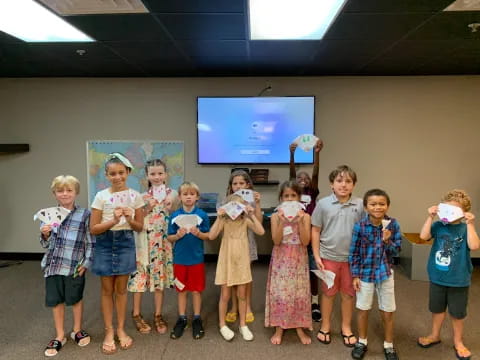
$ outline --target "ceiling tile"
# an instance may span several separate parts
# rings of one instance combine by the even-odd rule
[[[143,0],[146,7],[150,9],[151,12],[172,13],[213,13],[236,12],[244,12],[244,1],[248,0],[210,0],[206,1],[190,0]]]
[[[250,51],[250,55],[253,57],[275,57],[280,58],[284,57],[293,58],[307,58],[313,56],[323,42],[319,41],[284,41],[280,40],[270,41],[258,41],[249,41]]]
[[[200,56],[198,57],[207,56],[246,56],[247,50],[247,41],[243,40],[198,40],[194,41],[188,40],[183,40],[177,42],[182,49],[190,56]]]
[[[437,12],[442,10],[450,4],[454,0],[349,0],[344,9],[345,12],[355,12],[378,13],[405,12],[411,13],[412,12]]]

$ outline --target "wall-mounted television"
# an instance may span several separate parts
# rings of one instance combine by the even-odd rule
[[[298,135],[315,133],[315,96],[287,96],[283,97],[197,97],[197,160],[199,164],[289,164],[289,146]],[[299,149],[295,153],[295,163],[313,164],[313,152],[305,152]]]

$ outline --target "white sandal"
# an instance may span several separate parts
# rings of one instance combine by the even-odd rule
[[[223,338],[227,341],[231,341],[234,337],[235,334],[228,326],[224,325],[219,330]]]
[[[240,328],[239,326],[239,331],[245,341],[251,341],[254,339],[254,335],[253,334],[248,327],[249,326],[241,326]]]

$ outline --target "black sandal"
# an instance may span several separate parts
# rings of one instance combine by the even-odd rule
[[[318,341],[324,344],[329,344],[331,343],[331,339],[330,332],[324,332],[321,330],[319,330],[316,337]],[[318,337],[319,334],[323,335],[324,339],[323,340],[319,338]],[[327,339],[328,336],[328,341]]]
[[[342,333],[341,332],[341,336],[343,337],[343,342],[346,347],[354,347],[356,342],[355,343],[351,343],[350,340],[351,338],[355,338],[355,336],[354,334],[346,335]]]
[[[82,330],[81,330],[77,332],[76,333],[72,331],[70,335],[72,339],[73,340],[80,346],[82,347],[88,345],[90,342],[90,336],[86,331]]]
[[[67,340],[65,337],[62,341],[55,339],[54,339],[50,341],[45,349],[44,354],[45,356],[50,357],[56,356],[63,346],[66,344]],[[55,350],[55,352],[53,353],[48,352],[48,350]]]

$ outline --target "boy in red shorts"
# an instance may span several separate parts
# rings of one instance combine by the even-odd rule
[[[201,195],[198,186],[192,182],[184,182],[179,188],[178,193],[182,206],[172,214],[169,220],[168,233],[168,240],[174,243],[173,252],[174,271],[176,288],[178,292],[178,305],[179,317],[169,336],[173,339],[177,339],[181,337],[188,324],[186,315],[187,297],[187,292],[192,292],[194,315],[192,323],[192,333],[194,339],[201,339],[204,335],[204,330],[200,314],[201,310],[201,294],[205,287],[204,250],[203,241],[209,239],[210,222],[207,214],[202,210],[196,207],[196,203]],[[197,215],[201,220],[199,225],[189,228],[179,226],[175,219],[183,215]]]

